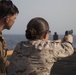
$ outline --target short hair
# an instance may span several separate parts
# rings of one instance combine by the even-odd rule
[[[26,36],[26,38],[30,40],[34,40],[43,38],[43,37],[45,33],[45,32],[49,31],[49,26],[48,22],[44,19],[40,17],[36,17],[36,18],[31,19],[27,25]]]
[[[4,18],[6,16],[11,16],[15,14],[18,14],[19,12],[18,8],[15,6],[11,0],[0,0],[0,19]]]

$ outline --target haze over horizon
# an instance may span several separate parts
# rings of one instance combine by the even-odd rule
[[[52,35],[55,31],[56,32],[59,34],[64,34],[66,30],[70,30],[73,29],[75,35],[76,33],[76,0],[12,0],[14,4],[18,7],[19,11],[19,13],[16,20],[14,24],[10,30],[5,30],[4,29],[3,34],[25,34],[25,32],[27,24],[30,20],[31,19],[35,17],[42,17],[47,20],[48,24],[49,22],[50,30],[52,31]]]

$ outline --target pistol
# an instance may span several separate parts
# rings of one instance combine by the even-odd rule
[[[65,37],[66,36],[70,34],[73,35],[73,30],[69,30],[71,31],[66,31],[65,33]]]

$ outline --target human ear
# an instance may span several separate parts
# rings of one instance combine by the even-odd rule
[[[48,34],[48,32],[45,32],[44,37],[45,40]]]
[[[6,17],[6,23],[10,22],[9,21],[9,17]]]

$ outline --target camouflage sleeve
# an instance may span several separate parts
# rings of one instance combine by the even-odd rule
[[[53,54],[56,58],[60,58],[65,57],[72,55],[74,51],[73,47],[70,43],[67,42],[63,43],[53,43],[52,47],[53,45],[52,49],[53,47]]]
[[[17,53],[19,53],[20,49],[20,43],[18,43],[15,48],[12,55],[11,56],[11,61],[13,61],[18,57]]]
[[[10,64],[7,71],[8,75],[12,75],[16,73],[16,72],[17,67],[15,66],[18,66],[18,60],[19,60],[18,56],[19,53],[20,54],[19,50],[20,52],[20,44],[18,43],[15,48],[13,53],[10,58]],[[17,65],[15,65],[16,63]],[[11,67],[12,67],[12,68],[11,69]],[[17,54],[17,53],[18,53],[18,54]]]

